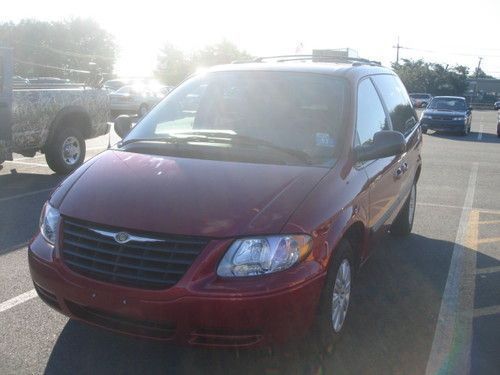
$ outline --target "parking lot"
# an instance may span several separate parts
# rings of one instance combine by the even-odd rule
[[[418,188],[416,217],[412,235],[403,239],[384,237],[356,280],[353,307],[343,337],[330,354],[321,354],[313,340],[301,346],[283,348],[278,351],[223,351],[180,348],[118,335],[69,320],[44,304],[34,293],[27,264],[27,244],[37,229],[40,211],[51,190],[62,180],[48,168],[42,154],[30,159],[17,154],[14,161],[5,163],[0,173],[0,286],[0,374],[65,373],[106,374],[143,373],[202,374],[210,373],[293,374],[466,374],[470,365],[471,374],[500,374],[500,232],[500,139],[496,135],[497,111],[473,111],[472,132],[467,137],[429,132],[424,138],[423,169]],[[108,135],[87,142],[87,159],[107,148]],[[119,139],[113,133],[112,143]]]

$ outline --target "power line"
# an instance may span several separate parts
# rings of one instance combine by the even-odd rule
[[[474,57],[478,58],[478,57],[482,56],[490,58],[500,58],[500,55],[496,55],[482,54],[481,55],[477,54],[471,54],[455,52],[449,52],[430,50],[422,49],[407,47],[399,46],[400,49],[412,50],[413,51],[423,52],[430,53],[448,55],[454,55],[470,57]]]
[[[33,48],[42,48],[52,52],[55,53],[66,56],[76,57],[83,58],[95,59],[97,58],[111,61],[115,61],[113,57],[98,55],[83,54],[81,53],[65,51],[57,49],[54,48],[49,46],[43,45],[36,45],[28,43],[23,42],[19,42],[19,44],[25,45],[25,46]]]
[[[18,63],[26,65],[33,66],[48,68],[64,71],[88,74],[92,73],[89,71],[82,70],[67,68],[59,67],[48,65],[29,62],[24,61],[16,59],[14,61]]]

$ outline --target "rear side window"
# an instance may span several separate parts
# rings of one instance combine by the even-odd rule
[[[390,75],[377,75],[372,77],[380,93],[389,113],[392,122],[393,130],[399,131],[404,134],[408,133],[413,128],[417,122],[414,110],[405,88],[401,81],[396,76]]]
[[[4,85],[3,78],[3,72],[4,68],[3,63],[3,59],[0,55],[0,95],[3,91],[3,87]]]
[[[357,112],[357,125],[356,123],[357,134],[356,145],[362,145],[371,142],[375,133],[379,131],[389,129],[386,115],[377,92],[370,79],[365,79],[358,85]]]

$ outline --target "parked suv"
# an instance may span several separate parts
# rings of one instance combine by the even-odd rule
[[[53,192],[41,215],[40,230],[29,246],[30,271],[38,294],[48,305],[72,318],[115,331],[194,346],[248,348],[298,338],[311,330],[322,345],[338,339],[348,318],[354,277],[369,256],[377,237],[388,231],[397,236],[411,233],[416,205],[417,182],[421,171],[421,133],[416,114],[404,86],[392,70],[366,63],[290,62],[283,58],[279,61],[220,66],[187,79],[152,110],[117,145],[85,163]]]

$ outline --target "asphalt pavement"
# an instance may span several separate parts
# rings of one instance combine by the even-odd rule
[[[308,342],[271,351],[228,351],[182,348],[115,334],[70,320],[51,309],[34,295],[27,262],[27,244],[37,229],[40,211],[51,190],[62,180],[46,166],[43,154],[29,159],[16,154],[15,161],[5,163],[0,175],[0,313],[0,374],[234,374],[500,374],[500,194],[500,139],[496,135],[496,111],[473,111],[472,134],[466,136],[431,133],[424,135],[423,168],[418,186],[416,215],[413,233],[405,239],[383,238],[355,281],[352,310],[342,338],[329,354],[321,352],[312,337]],[[105,136],[87,142],[88,159],[106,148],[109,139]],[[112,143],[119,139],[113,133]]]

